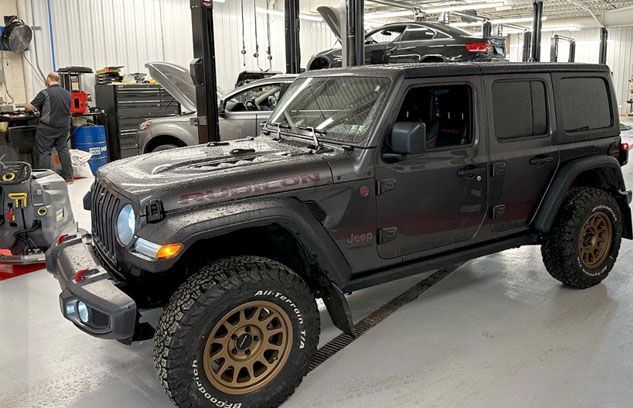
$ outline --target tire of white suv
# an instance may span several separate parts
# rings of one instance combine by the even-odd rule
[[[619,251],[622,237],[622,216],[618,204],[613,196],[606,191],[595,188],[582,187],[571,189],[566,198],[559,212],[552,228],[545,238],[541,248],[543,259],[547,270],[554,278],[571,287],[582,289],[596,285],[606,278],[613,267]]]
[[[173,294],[160,319],[155,338],[154,361],[161,381],[169,397],[178,407],[277,407],[290,396],[306,374],[318,344],[320,325],[319,316],[313,293],[303,279],[282,264],[266,258],[244,256],[224,259],[204,267],[189,279]]]

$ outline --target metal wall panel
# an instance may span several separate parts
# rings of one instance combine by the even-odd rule
[[[57,68],[74,65],[98,68],[108,65],[125,65],[125,72],[145,72],[144,64],[149,61],[162,60],[188,66],[192,58],[192,36],[189,0],[50,0],[51,7],[55,64]],[[233,89],[238,73],[245,69],[258,69],[257,59],[253,57],[255,50],[255,28],[254,7],[266,9],[266,0],[244,0],[246,59],[244,67],[242,53],[240,0],[226,0],[225,3],[214,3],[216,30],[216,55],[219,87],[226,92]],[[35,32],[38,53],[30,52],[26,55],[33,64],[37,61],[45,73],[53,69],[53,57],[49,31],[47,0],[25,0],[20,2],[20,15],[27,23],[42,28]],[[326,24],[318,21],[301,20],[302,59],[304,66],[312,54],[332,46],[336,40]],[[271,32],[272,70],[285,71],[284,24],[283,16],[273,15],[270,20]],[[266,52],[267,45],[266,14],[259,12],[256,17],[260,50],[259,64],[264,70],[269,68]],[[28,92],[32,94],[41,88],[43,84],[29,67],[26,80]],[[283,2],[275,2],[283,8]],[[284,12],[277,7],[276,12]]]
[[[619,106],[620,113],[627,113],[629,106],[625,103],[629,98],[629,80],[633,78],[633,27],[610,27],[609,32],[609,37],[607,53],[607,63],[613,74],[613,79]],[[576,38],[576,62],[598,63],[599,58],[600,34],[600,29],[587,29],[579,31],[548,33],[543,33],[541,56],[543,61],[547,62],[550,58],[551,37],[555,34]],[[511,39],[509,59],[513,61],[520,61],[522,56],[523,36],[512,34]],[[561,41],[559,56],[559,61],[566,61],[568,57],[568,44]]]

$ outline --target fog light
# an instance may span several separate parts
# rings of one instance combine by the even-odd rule
[[[81,322],[85,324],[88,323],[89,317],[89,312],[88,308],[86,304],[80,301],[77,304],[77,311]]]

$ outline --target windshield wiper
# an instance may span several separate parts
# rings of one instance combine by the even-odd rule
[[[317,135],[317,133],[323,135],[327,135],[327,131],[323,130],[320,130],[313,127],[305,126],[297,126],[298,129],[308,131],[312,133],[312,137],[315,145],[315,149],[317,152],[321,152],[324,148],[324,147],[319,139]]]

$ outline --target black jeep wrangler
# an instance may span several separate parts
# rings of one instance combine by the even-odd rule
[[[287,399],[305,375],[317,347],[320,324],[315,298],[322,298],[336,326],[352,336],[354,330],[345,293],[523,245],[541,245],[544,264],[553,277],[574,288],[588,288],[601,282],[613,268],[622,238],[632,239],[630,193],[625,189],[621,168],[628,160],[628,145],[621,143],[615,97],[608,67],[577,64],[513,64],[491,65],[471,63],[385,66],[310,72],[298,78],[284,96],[259,137],[183,148],[119,161],[102,168],[85,203],[92,211],[92,235],[81,231],[61,236],[47,255],[47,267],[61,283],[61,313],[83,331],[98,337],[129,342],[155,337],[154,362],[169,397],[180,407],[232,407],[275,406]],[[165,308],[156,328],[142,321],[141,310]]]

